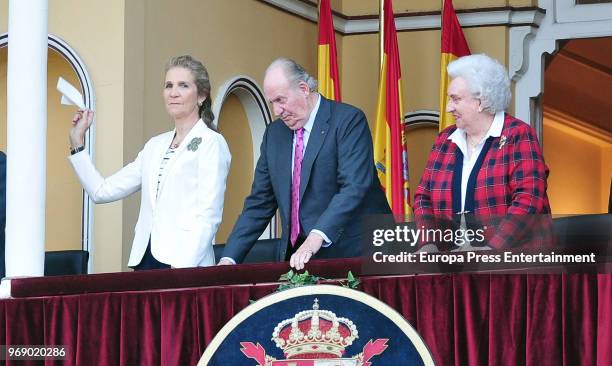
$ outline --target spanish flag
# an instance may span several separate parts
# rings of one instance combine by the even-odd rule
[[[392,0],[385,0],[382,12],[383,16],[382,22],[383,26],[383,59],[381,64],[374,145],[374,157],[379,179],[383,187],[388,201],[395,216],[404,219],[411,216],[408,170],[408,164],[405,133],[403,128],[402,83],[397,38],[392,5]]]
[[[447,90],[449,83],[449,78],[447,72],[447,65],[454,60],[463,56],[470,55],[470,51],[456,14],[451,0],[445,0],[442,15],[441,40],[440,87],[440,94],[439,101],[440,109],[439,130],[441,131],[447,127],[455,123],[453,116],[446,112],[447,98]]]
[[[319,93],[330,100],[341,101],[340,86],[337,61],[337,56],[332,14],[331,11],[330,0],[320,0],[319,9],[319,23],[318,46],[318,71]]]

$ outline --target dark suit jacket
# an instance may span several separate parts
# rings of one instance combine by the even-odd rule
[[[303,233],[308,234],[313,228],[322,231],[332,240],[332,245],[319,251],[314,258],[351,257],[361,255],[361,219],[365,214],[391,213],[377,176],[373,161],[372,140],[366,117],[361,110],[349,105],[335,102],[322,98],[306,148],[302,165],[300,192],[300,220]],[[282,237],[276,254],[279,261],[285,261],[290,232],[290,197],[292,174],[292,154],[293,132],[279,118],[267,127],[262,141],[260,156],[255,171],[251,194],[245,200],[243,211],[236,223],[227,243],[223,256],[232,258],[240,263],[263,231],[278,208],[282,223]]]
[[[5,277],[5,232],[6,210],[6,157],[5,153],[0,151],[0,278]]]

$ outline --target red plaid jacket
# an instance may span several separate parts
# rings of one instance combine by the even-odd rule
[[[485,216],[508,217],[508,215],[543,214],[538,216],[548,217],[550,210],[549,202],[546,191],[548,172],[534,129],[524,122],[506,113],[501,136],[493,138],[491,146],[487,152],[476,178],[473,214],[481,217]],[[424,218],[430,217],[450,219],[453,215],[452,184],[456,154],[459,149],[448,137],[456,130],[456,126],[450,126],[440,133],[434,144],[421,180],[415,194],[414,213],[418,224],[424,224]],[[500,234],[490,233],[489,237],[501,236],[488,243],[494,247],[502,247],[508,245],[502,238],[511,237],[520,224],[520,221],[512,220],[494,229]]]

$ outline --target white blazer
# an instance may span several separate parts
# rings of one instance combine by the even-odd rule
[[[191,130],[177,149],[173,158],[164,168],[164,175],[157,194],[158,177],[160,164],[174,137],[175,130],[150,138],[135,160],[107,178],[103,178],[94,166],[87,152],[80,152],[69,157],[75,171],[84,188],[94,203],[105,203],[122,199],[142,188],[140,211],[128,265],[137,266],[143,257],[150,238],[152,253],[157,260],[175,267],[185,267],[206,266],[215,264],[213,241],[222,217],[226,181],[230,166],[231,156],[225,138],[208,128],[200,119]]]

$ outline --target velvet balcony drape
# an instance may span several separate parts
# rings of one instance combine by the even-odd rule
[[[612,274],[505,275],[463,274],[459,275],[435,275],[364,280],[363,290],[397,309],[419,332],[430,349],[437,365],[612,365]]]
[[[430,349],[437,365],[589,365],[612,366],[612,274],[447,274],[443,275],[429,275],[362,278],[362,290],[388,304],[399,312],[417,329]],[[249,304],[249,300],[260,298],[274,291],[276,284],[254,284],[140,291],[108,292],[0,300],[0,345],[68,345],[70,357],[65,361],[45,361],[44,365],[195,365],[216,332],[234,315]],[[7,365],[34,365],[42,362],[6,361]]]

